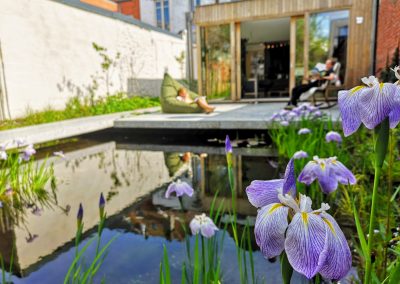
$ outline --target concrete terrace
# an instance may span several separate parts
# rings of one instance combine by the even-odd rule
[[[260,103],[256,104],[234,103],[226,104],[216,104],[216,111],[211,114],[164,114],[159,112],[155,113],[146,114],[138,116],[127,116],[114,120],[114,128],[161,129],[232,129],[255,130],[262,130],[272,127],[271,115],[275,112],[284,108],[285,103]],[[322,111],[331,116],[334,121],[339,120],[339,112],[337,106]]]
[[[225,104],[216,104],[216,111],[211,114],[162,114],[159,107],[97,116],[85,117],[50,123],[30,126],[0,131],[0,143],[6,143],[6,148],[11,148],[15,147],[14,139],[21,139],[27,142],[35,144],[82,135],[111,128],[144,129],[192,129],[227,130],[231,129],[246,130],[264,130],[272,127],[271,117],[273,113],[282,109],[286,103],[260,103],[256,104],[242,103],[227,103]],[[335,121],[339,119],[339,112],[336,105],[335,107],[322,111],[328,114]]]

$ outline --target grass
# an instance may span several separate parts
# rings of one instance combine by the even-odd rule
[[[114,113],[152,107],[159,106],[159,99],[151,97],[129,97],[123,93],[118,93],[118,94],[102,97],[96,100],[84,99],[77,97],[71,98],[67,103],[65,109],[61,110],[57,110],[51,107],[48,107],[41,111],[33,111],[28,109],[24,117],[13,120],[5,120],[0,122],[0,130],[4,130],[9,129],[33,125],[53,122],[76,118]]]

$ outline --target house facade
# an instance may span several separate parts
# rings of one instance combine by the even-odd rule
[[[373,71],[376,7],[374,0],[343,0],[321,1],[305,0],[301,1],[281,0],[247,0],[212,4],[197,7],[193,18],[196,28],[197,42],[201,45],[197,52],[197,59],[200,63],[197,68],[199,93],[212,98],[235,100],[268,100],[287,99],[291,89],[303,79],[313,68],[323,66],[326,59],[332,57],[340,63],[339,75],[341,87],[347,88],[358,84],[361,77],[368,75]]]

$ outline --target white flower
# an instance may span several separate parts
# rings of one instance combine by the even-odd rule
[[[374,85],[378,85],[379,83],[378,79],[374,76],[368,76],[370,77],[365,77],[361,78],[361,81],[365,84],[370,87],[373,87]]]
[[[400,66],[396,66],[393,68],[390,69],[395,73],[395,77],[399,80],[400,80]]]

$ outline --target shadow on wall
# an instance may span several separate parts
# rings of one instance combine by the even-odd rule
[[[127,81],[127,87],[128,85],[127,91],[128,95],[145,95],[153,97],[157,97],[160,96],[161,85],[162,83],[162,79],[144,79],[128,78]]]

